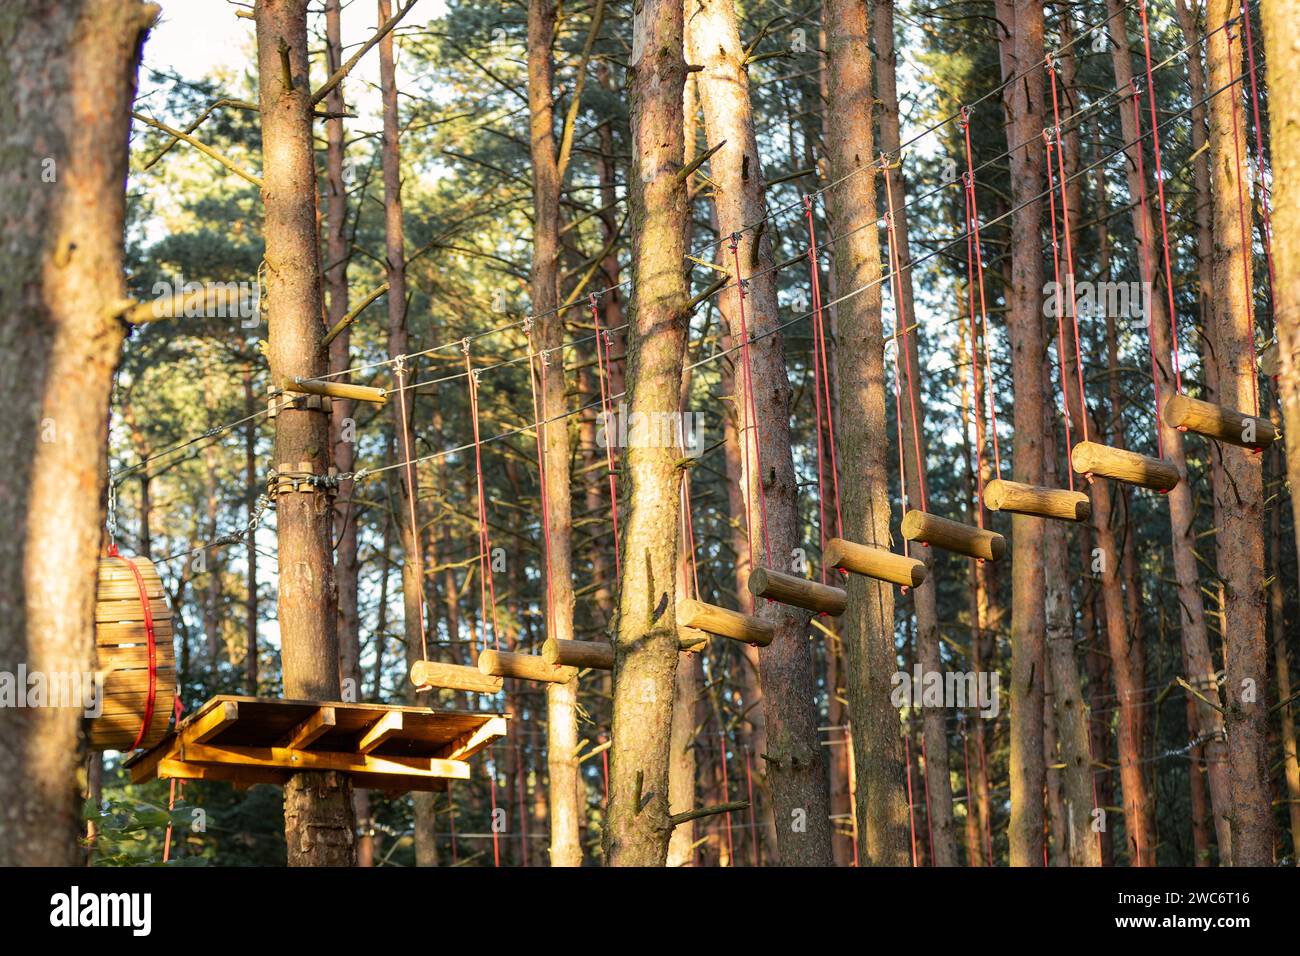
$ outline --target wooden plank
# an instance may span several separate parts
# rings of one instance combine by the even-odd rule
[[[401,776],[470,779],[470,768],[467,762],[443,758],[421,758],[381,757],[366,753],[346,753],[292,749],[276,747],[234,747],[187,743],[184,749],[184,761],[195,763],[233,764],[258,767],[273,767],[298,772],[309,770],[332,770],[362,775],[379,774]]]
[[[305,749],[321,736],[336,726],[337,721],[335,707],[326,705],[321,707],[313,714],[304,721],[295,727],[293,731],[284,738],[280,746],[290,749]]]
[[[144,621],[144,611],[140,600],[128,600],[96,602],[95,619],[96,623],[114,623]],[[154,622],[171,620],[172,612],[164,600],[154,599],[149,602]]]
[[[817,612],[839,617],[847,608],[847,593],[842,589],[766,568],[755,567],[748,578],[748,589],[756,596]]]
[[[995,532],[974,527],[929,513],[910,509],[904,515],[901,527],[903,535],[909,540],[916,540],[950,551],[983,560],[998,560],[1005,554],[1006,542],[1003,536]]]
[[[474,731],[453,743],[442,756],[447,759],[465,760],[495,740],[506,736],[508,724],[505,717],[496,716],[482,725]]]
[[[180,735],[185,744],[201,745],[210,740],[223,730],[239,721],[239,704],[233,700],[216,701],[214,706],[207,707],[196,715],[181,728]]]
[[[403,729],[403,715],[399,712],[392,711],[383,715],[368,728],[358,743],[357,749],[364,754],[369,754],[378,747]]]
[[[97,622],[95,628],[96,643],[101,647],[125,644],[145,644],[147,640],[145,627],[142,621],[130,622]],[[173,643],[173,630],[171,618],[162,621],[154,620],[155,644]]]

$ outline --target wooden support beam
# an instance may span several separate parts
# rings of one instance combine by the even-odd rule
[[[907,587],[918,587],[925,581],[928,570],[923,562],[885,549],[865,545],[839,538],[832,538],[827,542],[823,557],[824,564],[828,567],[840,568],[855,573]]]
[[[469,779],[470,769],[467,762],[439,758],[384,756],[380,757],[365,753],[344,753],[296,750],[276,747],[259,747],[187,745],[183,759],[185,763],[232,765],[268,768],[275,767],[297,772],[308,770],[332,770],[363,775],[376,775]]]
[[[291,749],[305,749],[321,736],[336,726],[337,721],[335,708],[331,706],[323,706],[292,730],[283,740],[281,746]]]
[[[483,674],[478,668],[433,661],[420,660],[413,663],[410,674],[410,681],[422,690],[437,688],[489,694],[494,694],[502,691],[503,685],[501,678]]]
[[[612,670],[614,661],[614,648],[605,641],[585,641],[549,639],[543,644],[542,655],[544,661],[551,665],[561,665],[602,670]]]
[[[1087,475],[1095,475],[1164,492],[1168,491],[1177,486],[1179,479],[1178,471],[1168,462],[1126,450],[1085,441],[1077,443],[1071,453],[1071,462],[1076,472]]]
[[[217,734],[237,721],[239,717],[239,709],[236,701],[223,701],[199,717],[183,730],[183,738],[187,743],[202,744],[213,738]]]
[[[755,617],[692,599],[688,598],[677,601],[676,615],[679,626],[684,626],[756,646],[768,646],[774,638],[775,630],[772,624]]]
[[[1005,554],[1006,542],[1003,536],[995,532],[974,527],[922,511],[910,510],[904,514],[901,529],[904,537],[957,553],[984,560],[998,560]]]
[[[709,634],[701,629],[682,624],[678,611],[678,625],[677,629],[679,645],[679,650],[683,653],[697,653],[704,649],[709,644]]]
[[[756,567],[749,576],[748,587],[752,594],[782,603],[836,616],[842,615],[847,606],[847,594],[845,590],[762,567]]]
[[[577,676],[577,668],[549,664],[541,656],[501,651],[485,650],[480,652],[478,666],[481,673],[498,677],[506,677],[550,683],[567,683]]]
[[[506,718],[501,716],[497,716],[492,718],[471,733],[456,741],[442,756],[451,760],[463,759],[468,755],[472,755],[488,743],[507,735],[508,726]]]
[[[403,729],[403,714],[399,711],[390,711],[379,718],[365,731],[358,744],[357,748],[360,753],[366,754],[370,753]]]
[[[1269,420],[1179,394],[1169,399],[1163,408],[1163,419],[1167,425],[1185,431],[1190,431],[1222,442],[1256,450],[1261,450],[1270,446],[1277,439],[1277,431]]]
[[[338,382],[295,378],[292,391],[328,396],[334,398],[363,401],[383,406],[387,402],[387,391],[381,388]]]
[[[1090,518],[1091,506],[1089,496],[1082,492],[1036,486],[995,478],[984,487],[984,503],[990,510],[1023,514],[1074,522],[1081,522]]]

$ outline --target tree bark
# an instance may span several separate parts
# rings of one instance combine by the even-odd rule
[[[847,0],[825,0],[823,7],[829,91],[828,115],[835,117],[826,133],[830,180],[845,182],[828,193],[828,217],[835,235],[842,237],[833,247],[837,296],[846,297],[837,305],[838,343],[837,381],[841,398],[855,413],[841,417],[838,430],[840,459],[853,462],[857,479],[845,483],[842,505],[845,537],[862,544],[890,547],[885,386],[880,281],[880,251],[876,223],[876,170],[867,168],[875,159],[870,111],[863,107],[872,100],[870,28],[865,5]],[[890,700],[891,676],[897,669],[894,641],[894,593],[890,585],[855,575],[847,581],[848,609],[842,619],[857,787],[858,856],[861,865],[907,866],[910,861],[907,806],[899,715]]]
[[[306,0],[258,0],[255,11],[258,52],[259,104],[262,124],[264,231],[269,313],[268,350],[272,383],[280,389],[292,384],[295,377],[317,377],[326,371],[320,284],[320,257],[315,217],[316,191],[306,29]],[[337,597],[331,550],[330,498],[322,491],[281,495],[277,502],[280,625],[284,695],[290,699],[337,700],[340,692],[336,619]],[[349,777],[335,772],[297,773],[284,787],[285,831],[290,866],[350,866],[355,864],[355,822]],[[317,410],[283,409],[276,417],[273,464],[310,462],[313,473],[326,473],[329,436],[327,415]]]
[[[1043,203],[1039,197],[1046,183],[1040,134],[1044,126],[1042,71],[1036,67],[1043,57],[1043,7],[1032,0],[997,0],[1005,75],[1024,70],[1024,76],[1005,88],[1003,96],[1010,161],[1011,197],[1011,281],[1007,294],[1007,332],[1011,343],[1014,396],[1012,479],[1026,484],[1043,485],[1043,405],[1045,393],[1042,247]],[[1045,781],[1042,734],[1045,609],[1045,581],[1042,562],[1043,519],[1017,514],[1012,516],[1011,701],[1011,752],[1010,759],[1011,821],[1008,833],[1012,866],[1038,866],[1043,864],[1043,793]]]
[[[709,147],[719,147],[710,164],[719,235],[733,240],[722,245],[724,266],[734,273],[738,260],[740,273],[723,294],[733,342],[742,343],[741,309],[753,344],[737,352],[735,390],[742,439],[741,476],[749,508],[746,517],[750,548],[763,553],[765,566],[790,572],[790,554],[801,542],[790,427],[791,391],[786,371],[784,337],[776,329],[779,318],[773,253],[766,227],[765,185],[756,139],[748,79],[733,0],[688,0],[686,26],[691,62],[704,66],[696,78]],[[832,860],[824,757],[817,730],[816,693],[811,646],[807,638],[809,612],[772,601],[761,601],[756,615],[775,624],[775,640],[758,655],[760,685],[781,692],[764,694],[768,786],[771,793],[781,862],[786,865],[829,866]],[[798,815],[806,825],[790,825]]]
[[[619,497],[627,502],[615,656],[610,789],[605,849],[610,865],[664,865],[671,828],[668,808],[667,775],[674,679],[678,654],[675,612],[676,541],[663,527],[675,528],[680,512],[680,449],[633,443],[624,454],[624,491]],[[683,13],[681,0],[643,0],[633,19],[631,78],[632,175],[630,186],[634,312],[629,329],[628,413],[659,416],[676,412],[685,354],[687,288],[683,269],[686,192],[680,173],[683,160]]]
[[[1209,455],[1214,463],[1214,493],[1221,509],[1216,538],[1216,566],[1224,586],[1225,728],[1233,803],[1231,864],[1235,866],[1266,866],[1272,863],[1273,828],[1267,754],[1267,670],[1265,557],[1264,553],[1262,455],[1240,447],[1212,442]],[[1241,108],[1241,52],[1240,23],[1231,27],[1236,42],[1222,26],[1238,13],[1236,0],[1207,0],[1207,78],[1211,91],[1229,87],[1209,101],[1211,175],[1215,248],[1213,283],[1221,404],[1258,415],[1258,384],[1254,367],[1254,316],[1249,208],[1239,209],[1239,197],[1249,189],[1240,181],[1245,158],[1234,142],[1234,122],[1245,150],[1245,116]]]
[[[555,142],[552,50],[557,26],[554,0],[530,0],[528,7],[528,88],[533,189],[534,254],[531,281],[531,306],[538,323],[542,362],[550,371],[542,377],[541,416],[544,421],[566,414],[563,350],[564,322],[559,306],[560,204],[561,174]],[[545,521],[549,639],[573,640],[572,528],[570,478],[570,440],[565,419],[542,426],[545,508]],[[548,745],[547,756],[550,792],[550,854],[552,866],[582,866],[582,852],[579,829],[577,743],[577,680],[565,684],[546,684]]]
[[[922,716],[926,753],[926,772],[935,866],[956,866],[958,862],[954,829],[945,708],[924,708]],[[900,120],[896,81],[893,0],[877,0],[874,6],[874,29],[876,45],[876,93],[881,151],[894,160],[900,150]],[[917,654],[926,673],[943,673],[938,621],[937,582],[932,575],[920,587],[912,590],[917,630]],[[905,357],[908,410],[905,414],[905,430],[913,427],[909,415],[915,408],[915,427],[920,446],[919,457],[928,465],[924,425],[924,406],[919,359],[919,334],[907,335]],[[907,179],[902,162],[892,174],[892,196],[886,199],[894,219],[898,263],[911,263],[908,211],[906,207]],[[895,309],[911,323],[916,323],[911,267],[903,269],[899,278],[901,310]],[[906,479],[907,499],[914,505],[922,500],[920,474],[907,469]],[[917,542],[911,545],[910,554],[934,570],[930,546]]]

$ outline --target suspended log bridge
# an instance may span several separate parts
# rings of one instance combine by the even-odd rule
[[[860,544],[840,538],[832,538],[827,542],[822,561],[826,565],[906,587],[918,587],[926,580],[928,570],[922,561],[894,553],[885,549]]]
[[[411,664],[410,679],[420,690],[445,689],[477,693],[494,694],[502,690],[503,682],[502,678],[483,674],[478,668],[442,662],[419,660]]]
[[[577,676],[577,668],[569,666],[557,666],[546,662],[542,656],[502,651],[484,650],[479,653],[478,670],[485,675],[551,683],[567,683]]]
[[[1163,419],[1168,426],[1189,431],[1226,443],[1255,450],[1262,450],[1270,446],[1277,438],[1277,431],[1268,419],[1250,415],[1232,409],[1179,394],[1172,397],[1164,406]]]
[[[140,747],[150,747],[161,741],[170,723],[176,691],[176,674],[172,617],[159,574],[148,558],[100,557],[98,564],[95,613],[96,671],[102,678],[97,700],[101,714],[86,723],[90,749],[129,751],[138,739]],[[149,618],[146,623],[146,600]]]
[[[349,400],[363,401],[385,406],[388,395],[384,389],[339,382],[295,378],[292,391]]]
[[[978,528],[922,511],[910,510],[904,514],[901,526],[902,534],[908,539],[981,560],[1000,560],[1006,552],[1006,542],[1003,536],[990,530]]]
[[[679,625],[760,647],[769,646],[776,635],[774,625],[759,618],[689,598],[678,600],[676,607],[676,617]]]
[[[139,751],[126,762],[134,784],[168,778],[230,781],[245,786],[260,783],[283,785],[293,774],[306,770],[332,770],[352,774],[358,786],[392,792],[445,790],[448,780],[470,778],[469,757],[507,733],[507,717],[500,715],[371,704],[263,699],[222,695],[209,700],[152,749]]]
[[[1177,486],[1179,477],[1176,467],[1163,460],[1092,442],[1085,441],[1077,443],[1071,453],[1071,463],[1076,472],[1086,475],[1095,475],[1163,492],[1167,492]]]
[[[984,504],[992,511],[1009,512],[1073,522],[1084,522],[1090,517],[1091,507],[1089,496],[1082,492],[1036,486],[995,478],[984,487]]]
[[[748,588],[752,594],[785,604],[799,607],[819,613],[825,613],[835,616],[841,615],[847,607],[847,592],[843,589],[823,584],[793,575],[758,567],[751,572],[748,581]]]

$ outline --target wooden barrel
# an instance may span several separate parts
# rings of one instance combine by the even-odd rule
[[[158,572],[148,558],[101,557],[98,564],[95,623],[98,662],[96,670],[102,676],[101,715],[88,721],[88,736],[91,749],[128,751],[139,737],[139,747],[149,747],[160,741],[168,729],[176,692],[176,673],[172,618]],[[154,684],[152,696],[152,715],[142,736],[141,729],[150,701],[150,658],[141,585],[150,605],[154,642]]]

